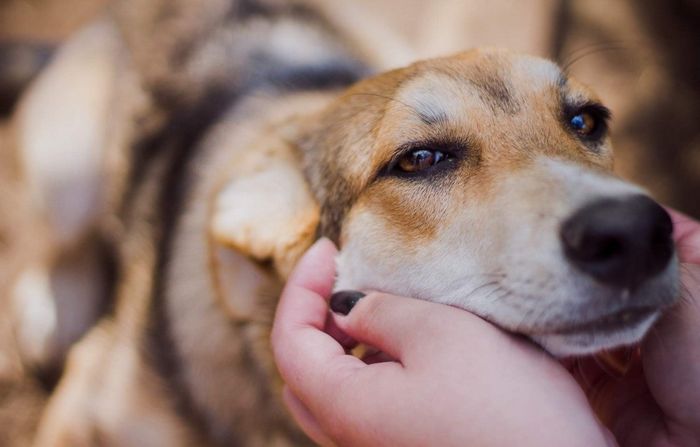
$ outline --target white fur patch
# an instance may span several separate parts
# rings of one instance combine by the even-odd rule
[[[40,268],[34,268],[25,271],[20,275],[14,286],[12,293],[12,300],[14,312],[16,316],[16,334],[22,355],[30,364],[43,364],[48,360],[54,350],[57,325],[57,315],[48,272]]]
[[[312,237],[318,220],[318,208],[299,169],[287,163],[270,161],[263,170],[238,178],[232,179],[217,197],[211,227],[212,235],[218,243],[234,248],[259,260],[273,259],[279,270],[285,274],[291,270],[294,260],[288,258],[299,254],[296,248],[303,249]]]
[[[438,121],[442,117],[457,117],[462,116],[467,105],[466,100],[469,96],[464,94],[465,87],[446,75],[431,73],[420,77],[414,81],[410,81],[401,88],[397,95],[397,100],[412,108],[420,116]]]
[[[558,65],[548,60],[524,55],[519,55],[513,58],[512,69],[514,76],[522,77],[522,81],[532,88],[541,89],[557,85],[562,75],[562,72]]]

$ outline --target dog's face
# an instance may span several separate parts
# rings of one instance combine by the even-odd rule
[[[321,203],[321,230],[340,242],[337,289],[379,290],[449,304],[471,311],[505,328],[529,336],[555,355],[583,354],[637,341],[677,295],[677,269],[668,214],[639,189],[612,176],[612,150],[607,133],[608,113],[591,91],[569,78],[552,62],[489,49],[422,63],[360,83],[331,106],[307,143],[307,173]]]

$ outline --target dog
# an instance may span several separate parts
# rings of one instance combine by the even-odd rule
[[[284,281],[301,255],[319,237],[331,238],[338,246],[336,290],[375,290],[439,302],[468,310],[505,329],[526,336],[555,356],[583,355],[638,342],[678,294],[678,270],[669,215],[641,189],[614,176],[608,124],[610,113],[592,91],[549,61],[496,49],[478,49],[377,74],[374,69],[380,50],[361,41],[361,29],[340,25],[319,4],[260,0],[155,0],[148,2],[122,0],[107,15],[69,41],[23,98],[14,121],[15,143],[38,209],[50,228],[53,252],[18,278],[14,297],[20,337],[30,364],[66,366],[43,416],[36,442],[38,446],[129,445],[213,445],[280,446],[310,444],[284,411],[268,338],[277,299]],[[104,313],[98,296],[111,292],[115,299]],[[99,267],[103,257],[115,259],[112,274]],[[76,262],[59,263],[68,252]]]

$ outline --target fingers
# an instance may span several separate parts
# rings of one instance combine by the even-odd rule
[[[301,259],[289,278],[287,284],[309,290],[323,297],[330,295],[333,287],[335,271],[335,257],[337,254],[337,250],[333,243],[328,239],[322,238],[313,245]]]
[[[456,337],[469,337],[470,332],[482,338],[491,331],[498,331],[479,318],[467,312],[447,306],[420,300],[378,293],[372,293],[358,300],[347,316],[334,314],[336,324],[342,331],[359,342],[375,347],[406,366],[410,363],[420,364],[441,339],[450,338],[452,333]]]
[[[276,315],[271,338],[274,356],[281,375],[293,392],[306,403],[326,397],[331,394],[333,385],[328,379],[329,372],[336,372],[340,375],[355,368],[365,366],[363,362],[351,356],[347,356],[343,347],[329,335],[323,332],[328,311],[325,296],[329,295],[334,281],[334,257],[337,252],[332,243],[327,240],[321,240],[314,245],[300,261],[290,278],[281,296]]]
[[[425,322],[421,317],[430,313],[426,303],[413,299],[378,293],[373,293],[359,300],[349,312],[347,316],[336,315],[336,325],[345,333],[357,341],[377,348],[403,364],[406,360],[406,353],[416,341],[416,333]]]
[[[674,223],[674,237],[681,262],[696,264],[700,264],[700,222],[697,221],[679,212],[669,208],[666,208],[671,216]]]
[[[326,324],[324,330],[329,335],[333,338],[347,350],[351,350],[357,346],[357,341],[344,332],[338,327],[334,317],[329,313],[327,317]]]
[[[273,348],[290,341],[286,336],[292,331],[307,327],[322,329],[326,320],[327,310],[325,296],[330,293],[332,287],[334,274],[334,257],[337,252],[332,243],[327,240],[320,240],[303,256],[298,265],[292,273],[282,294],[278,306],[272,336]]]

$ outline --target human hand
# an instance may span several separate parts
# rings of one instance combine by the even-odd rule
[[[574,372],[602,421],[611,429],[621,446],[637,447],[652,446],[700,446],[700,223],[670,209],[674,222],[674,236],[681,265],[682,298],[679,304],[668,312],[655,326],[629,361],[629,371],[620,378],[608,373],[595,362],[590,360],[581,360]]]
[[[616,445],[609,432],[598,423],[580,387],[561,365],[531,343],[506,333],[468,312],[439,304],[375,293],[360,299],[347,316],[328,314],[328,299],[333,285],[335,248],[329,241],[321,240],[306,254],[289,280],[280,300],[272,336],[273,349],[279,370],[287,385],[284,392],[285,401],[298,423],[311,438],[321,445],[365,446],[384,445],[417,446],[433,445],[524,446],[593,446]],[[349,337],[379,349],[395,360],[375,363],[348,355],[344,346]]]

